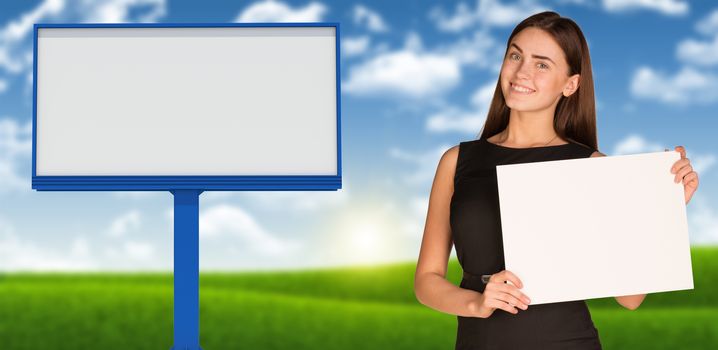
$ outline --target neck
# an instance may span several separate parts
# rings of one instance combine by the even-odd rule
[[[553,111],[541,111],[531,112],[511,110],[508,125],[505,130],[501,132],[499,139],[502,144],[507,144],[530,147],[535,146],[540,146],[560,139],[554,130],[553,123]]]

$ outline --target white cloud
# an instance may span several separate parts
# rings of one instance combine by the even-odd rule
[[[167,195],[167,193],[163,191],[112,191],[114,192],[109,192],[111,196],[118,198],[140,199],[144,199],[158,197],[162,196],[162,197]]]
[[[695,172],[702,175],[710,168],[715,164],[716,160],[716,156],[712,154],[701,154],[697,155],[688,156],[688,157]]]
[[[421,47],[421,40],[417,34],[410,34],[406,40],[404,49],[380,54],[362,63],[350,68],[348,80],[344,82],[342,88],[345,92],[358,95],[384,95],[393,93],[414,98],[419,98],[439,94],[457,85],[461,78],[459,61],[453,57],[424,51]]]
[[[479,108],[485,108],[487,111],[493,98],[496,87],[496,82],[489,82],[478,89],[472,94],[471,99],[471,103],[474,107]]]
[[[343,179],[343,188],[337,191],[270,191],[246,193],[242,195],[253,201],[254,204],[260,205],[266,208],[271,208],[301,212],[318,212],[329,208],[338,206],[348,201],[348,191],[346,183],[346,179]]]
[[[483,30],[478,30],[469,38],[462,38],[445,46],[440,47],[435,50],[437,53],[451,57],[462,64],[474,66],[481,68],[490,68],[493,72],[498,73],[502,63],[504,52],[504,48],[497,44],[496,40],[487,32]]]
[[[166,15],[166,0],[107,0],[103,1],[86,1],[82,2],[82,11],[86,12],[85,22],[118,23],[130,21],[143,23],[150,22],[155,22]],[[134,16],[130,16],[131,11],[138,8],[143,10],[135,13]]]
[[[145,261],[150,259],[153,255],[155,251],[154,246],[147,242],[132,241],[128,241],[123,243],[124,252],[128,257],[134,260],[138,260]]]
[[[105,245],[102,250],[103,265],[98,269],[105,270],[125,271],[150,270],[163,271],[172,270],[172,258],[165,260],[161,257],[162,254],[156,248],[154,244],[144,241],[127,240],[118,243],[114,243],[110,245]]]
[[[676,55],[678,59],[684,62],[699,65],[709,66],[718,64],[718,35],[712,39],[714,40],[708,42],[689,39],[681,41],[676,48]]]
[[[698,21],[695,27],[698,32],[712,37],[712,40],[704,40],[686,39],[681,41],[676,48],[676,55],[678,59],[686,63],[705,66],[709,66],[718,64],[718,10],[714,10],[709,15]]]
[[[0,94],[4,93],[8,89],[8,85],[7,81],[3,80],[0,79]]]
[[[353,12],[354,23],[362,25],[366,25],[369,30],[373,32],[384,32],[388,31],[388,27],[382,18],[380,14],[362,5],[355,5]]]
[[[11,73],[17,73],[21,71],[23,67],[21,63],[16,59],[13,58],[9,53],[9,47],[5,46],[1,46],[2,44],[0,42],[0,67]]]
[[[428,213],[429,197],[427,196],[423,196],[419,197],[414,197],[409,201],[409,205],[412,212],[418,217],[424,219]]]
[[[691,199],[687,206],[689,227],[689,235],[691,244],[706,244],[715,245],[718,241],[718,211],[710,205],[704,195],[699,188]]]
[[[45,0],[33,9],[23,14],[19,18],[8,23],[0,32],[0,42],[15,42],[21,40],[29,34],[32,29],[34,24],[45,18],[59,14],[65,7],[65,0]]]
[[[677,59],[685,64],[675,73],[655,70],[649,67],[641,67],[634,72],[631,84],[631,93],[636,97],[657,100],[669,104],[681,105],[698,104],[709,104],[718,101],[718,73],[705,68],[718,65],[718,9],[714,11],[696,23],[696,30],[704,34],[714,36],[710,39],[684,39],[677,44],[675,51]]]
[[[0,120],[0,180],[0,193],[12,191],[30,191],[30,168],[26,165],[29,164],[32,150],[32,124],[29,122],[21,126],[15,119],[5,118]]]
[[[409,244],[415,253],[420,248],[421,240],[428,211],[430,191],[433,180],[441,157],[451,146],[446,144],[442,144],[423,153],[417,153],[395,148],[389,149],[389,155],[394,158],[407,163],[413,166],[413,172],[402,174],[400,181],[405,184],[416,186],[421,188],[421,195],[415,195],[401,201],[406,204],[401,206],[404,210],[400,213],[391,213],[399,222],[399,229],[408,240],[405,239],[403,245]],[[451,256],[455,256],[454,252]]]
[[[475,91],[471,98],[472,109],[462,109],[450,106],[430,116],[427,120],[426,129],[432,132],[456,132],[475,135],[479,133],[480,129],[483,127],[494,92],[496,86],[496,82],[489,82]]]
[[[410,173],[405,174],[402,179],[402,183],[418,186],[430,186],[436,171],[438,163],[442,156],[451,146],[443,144],[422,153],[414,153],[397,148],[390,148],[389,155],[393,158],[415,165],[416,170]]]
[[[219,204],[202,211],[199,219],[200,233],[200,238],[207,240],[222,237],[228,239],[239,238],[248,248],[267,256],[280,256],[300,248],[297,242],[280,239],[275,237],[269,233],[247,212],[241,208],[225,204]]]
[[[232,197],[246,199],[248,203],[263,210],[287,212],[296,212],[309,214],[318,212],[343,205],[349,201],[350,185],[347,178],[342,178],[342,188],[336,191],[258,191],[236,192],[225,192],[211,191],[203,193],[200,198],[204,203],[214,204]],[[169,209],[171,215],[172,209]]]
[[[655,71],[651,68],[647,67],[640,67],[633,75],[630,90],[634,97],[659,100],[665,103],[680,105],[686,105],[690,103],[700,103],[705,104],[718,101],[718,75],[708,72],[702,72],[690,67],[683,67],[679,72],[672,76],[666,73]]]
[[[306,246],[306,241],[310,236],[301,236],[301,232],[294,232],[297,237],[305,237],[301,240],[289,240],[273,234],[263,226],[263,222],[256,219],[245,209],[251,205],[252,210],[263,211],[263,216],[272,219],[298,215],[308,217],[316,214],[323,215],[327,212],[334,212],[347,202],[350,185],[345,178],[341,190],[335,191],[284,191],[204,192],[200,198],[202,208],[209,208],[202,211],[200,217],[200,226],[201,250],[212,253],[203,253],[201,269],[214,269],[241,268],[264,269],[275,267],[293,267],[308,266],[307,264],[326,265],[331,263],[315,257],[309,259],[305,258],[316,253],[311,251],[315,245]],[[167,208],[165,215],[170,223],[173,219],[173,208]],[[246,207],[227,203],[231,200],[248,203]]]
[[[484,124],[486,115],[483,111],[471,111],[451,107],[431,115],[427,120],[426,129],[432,132],[457,132],[469,134],[477,134],[480,129]]]
[[[99,242],[91,244],[89,240],[82,236],[75,236],[64,243],[56,243],[52,245],[43,245],[48,239],[38,239],[26,233],[17,233],[14,226],[0,216],[0,270],[5,271],[79,271],[102,270],[146,270],[151,269],[164,270],[171,269],[171,263],[158,259],[158,255],[152,243],[131,240]]]
[[[460,70],[457,62],[448,57],[431,54],[420,54],[405,50],[379,56],[360,66],[354,68],[350,71],[349,78],[344,87],[345,92],[361,95],[379,95],[395,92],[412,97],[419,98],[440,93],[456,86],[460,80]]]
[[[98,0],[94,1],[80,0],[45,0],[29,11],[23,13],[0,29],[0,67],[9,73],[27,75],[31,77],[32,59],[32,43],[30,39],[34,23],[71,22],[92,23],[105,22],[155,22],[166,14],[166,0]],[[30,78],[26,82],[29,86],[32,82]]]
[[[695,29],[699,32],[706,35],[711,35],[718,34],[718,10],[713,10],[709,15],[702,19],[697,22]]]
[[[434,20],[438,28],[443,31],[456,32],[463,30],[473,25],[477,20],[476,15],[465,2],[461,2],[456,5],[456,9],[454,15],[448,15],[439,7],[434,8],[430,13],[429,17]]]
[[[7,271],[52,271],[85,270],[96,268],[96,264],[89,258],[87,254],[83,254],[82,242],[74,241],[70,248],[75,253],[70,255],[62,254],[40,246],[29,240],[21,238],[15,231],[14,227],[8,222],[0,217],[0,270]]]
[[[424,196],[416,196],[408,200],[409,212],[403,224],[403,229],[407,236],[414,238],[419,238],[423,236],[423,229],[428,211],[429,199],[429,195]]]
[[[236,17],[235,22],[315,22],[320,21],[327,10],[326,6],[317,2],[313,2],[303,7],[297,8],[292,8],[286,4],[280,1],[267,0],[256,2],[245,9]]]
[[[523,0],[513,4],[503,4],[497,0],[477,0],[475,9],[462,2],[457,5],[454,14],[449,15],[445,13],[443,9],[437,7],[431,10],[429,16],[435,23],[440,30],[451,32],[458,32],[468,28],[476,24],[486,27],[490,27],[495,26],[499,27],[514,26],[524,19],[536,13],[548,10],[545,6],[537,4],[535,1],[527,0]]]
[[[89,256],[91,248],[87,240],[83,237],[76,237],[72,242],[70,251],[73,256],[77,256],[84,257]]]
[[[57,16],[65,7],[65,1],[61,0],[45,0],[30,11],[21,14],[19,18],[12,20],[2,28],[0,30],[0,67],[11,73],[18,73],[29,67],[22,60],[20,55],[13,55],[13,53],[21,42],[28,37],[35,23],[51,17]],[[27,51],[32,48],[26,48]]]
[[[349,37],[341,39],[341,45],[342,53],[344,57],[348,57],[360,55],[366,52],[369,48],[370,40],[369,36],[362,36],[358,37]]]
[[[417,99],[439,96],[458,85],[461,79],[461,70],[464,66],[484,69],[488,69],[497,74],[501,66],[503,55],[503,48],[484,30],[478,30],[469,36],[460,38],[454,42],[429,49],[424,48],[421,38],[417,33],[410,33],[406,38],[402,49],[382,51],[349,68],[348,79],[343,82],[343,91],[354,95],[371,96],[399,96]]]
[[[615,145],[611,155],[621,155],[643,153],[664,151],[666,149],[673,151],[677,145],[673,146],[665,145],[659,143],[646,140],[643,136],[636,134],[630,134]],[[716,161],[716,156],[712,154],[694,153],[690,150],[686,148],[686,153],[687,157],[690,161],[694,171],[698,173],[701,178],[706,174],[704,173],[711,168]]]
[[[664,151],[667,148],[658,143],[650,142],[641,136],[636,134],[631,134],[626,137],[618,142],[614,147],[613,151],[610,155],[623,155],[641,153]]]
[[[404,48],[407,50],[411,51],[418,52],[423,50],[423,45],[422,40],[418,33],[414,32],[410,32],[406,37],[404,44]]]
[[[654,10],[667,15],[686,15],[689,11],[689,5],[687,2],[678,0],[603,0],[603,5],[606,10],[610,12],[621,12],[640,9]]]
[[[585,5],[583,6],[591,6],[594,4],[590,1],[595,1],[593,0],[556,0],[557,3],[562,4]]]
[[[112,221],[108,230],[108,235],[115,237],[120,237],[125,235],[130,232],[134,232],[138,231],[141,225],[141,215],[139,211],[135,210],[132,210],[119,216]]]
[[[24,40],[29,37],[34,23],[60,18],[70,17],[75,14],[68,14],[72,10],[76,11],[77,19],[83,22],[154,22],[166,14],[166,0],[111,0],[85,1],[45,0],[33,9],[23,14],[17,19],[13,20],[0,30],[0,46],[4,46]],[[139,8],[143,11],[135,11],[131,17],[130,11]]]

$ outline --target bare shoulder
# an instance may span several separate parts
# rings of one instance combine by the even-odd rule
[[[455,145],[444,152],[440,161],[440,164],[447,164],[444,166],[455,166],[458,159],[459,147],[459,145]]]
[[[602,157],[606,156],[606,155],[598,151],[596,151],[592,153],[590,157]]]
[[[459,144],[450,148],[443,153],[437,167],[433,186],[435,191],[443,193],[449,193],[453,191],[453,181],[458,160],[459,148]]]
[[[458,159],[459,149],[459,145],[457,145],[452,147],[445,151],[440,160],[437,169],[437,177],[453,178],[455,172]]]

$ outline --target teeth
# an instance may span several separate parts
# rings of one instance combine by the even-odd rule
[[[521,87],[511,84],[511,88],[514,90],[519,91],[517,92],[528,93],[532,92],[534,91],[526,88]]]

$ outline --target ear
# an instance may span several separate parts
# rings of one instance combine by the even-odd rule
[[[568,81],[562,93],[566,97],[568,97],[572,95],[579,87],[580,79],[580,74],[576,74],[570,77],[569,77]]]

